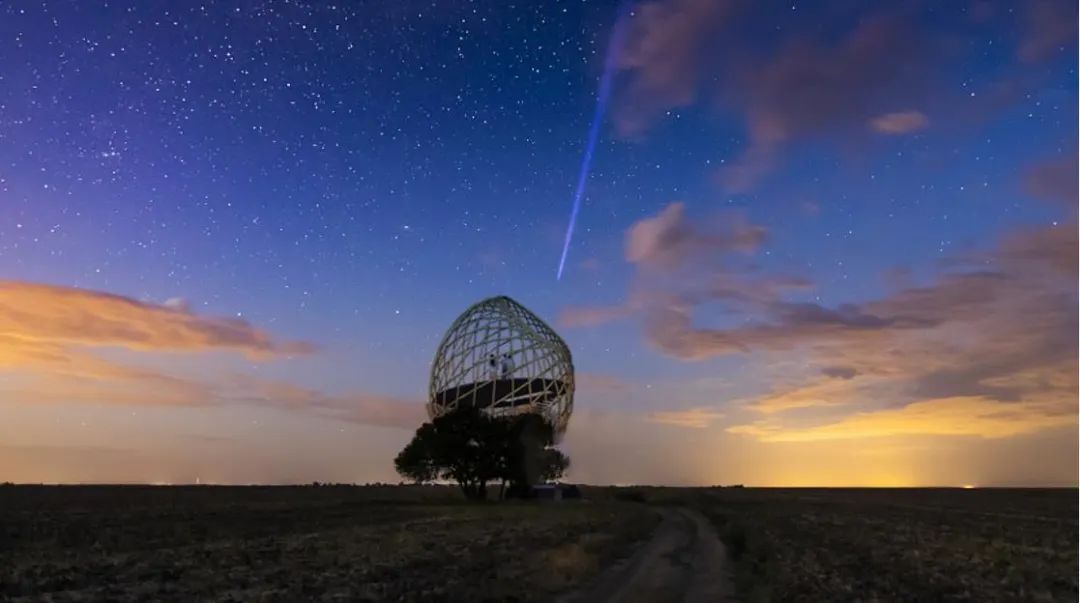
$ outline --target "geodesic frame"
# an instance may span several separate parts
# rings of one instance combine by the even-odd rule
[[[505,295],[486,299],[471,306],[453,322],[439,345],[432,365],[427,408],[429,417],[434,418],[447,414],[463,406],[471,405],[493,416],[510,416],[531,412],[538,413],[550,422],[558,436],[564,432],[572,411],[574,388],[574,371],[570,350],[558,334],[542,320],[516,301]]]

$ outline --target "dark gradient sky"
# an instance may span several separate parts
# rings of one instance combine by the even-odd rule
[[[275,3],[17,2],[0,6],[0,279],[0,458],[0,473],[18,481],[284,481],[393,479],[390,460],[419,418],[429,363],[441,333],[464,307],[487,295],[510,294],[561,330],[574,352],[582,386],[567,442],[578,480],[681,483],[852,484],[1076,483],[1076,343],[1076,304],[1077,19],[1075,2],[752,3],[735,0],[657,0],[635,4],[564,278],[555,275],[616,2]]]

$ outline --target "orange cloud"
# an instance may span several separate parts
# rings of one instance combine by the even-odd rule
[[[110,360],[93,353],[94,348],[119,348],[142,352],[179,352],[236,351],[256,359],[310,352],[312,345],[300,342],[280,342],[243,320],[197,316],[177,298],[160,305],[102,292],[8,280],[0,282],[0,370],[8,373],[4,396],[6,400],[27,403],[66,402],[184,406],[210,404],[215,390],[208,384]]]
[[[724,415],[712,409],[704,407],[696,407],[682,410],[653,412],[647,415],[647,419],[652,422],[680,427],[701,429],[708,427],[715,421],[721,419]]]
[[[152,304],[113,294],[74,288],[14,281],[0,281],[0,333],[10,342],[38,343],[53,346],[81,345],[86,346],[117,346],[137,350],[196,351],[219,349],[239,351],[253,357],[310,353],[312,345],[301,342],[276,342],[267,333],[252,326],[243,319],[204,317],[189,312],[184,304]]]
[[[757,412],[769,415],[802,408],[817,408],[852,404],[859,401],[851,384],[846,381],[841,381],[831,378],[826,378],[807,384],[771,393],[758,397],[746,402],[746,407]]]
[[[775,422],[765,421],[731,427],[726,430],[730,433],[749,435],[766,442],[797,442],[856,439],[919,435],[944,436],[967,436],[987,438],[1002,438],[1031,433],[1045,429],[1076,425],[1076,415],[1057,406],[1034,403],[1007,403],[976,397],[957,397],[916,402],[905,407],[857,413],[835,422],[805,427],[786,427]]]
[[[24,404],[78,403],[84,404],[148,406],[169,406],[176,407],[205,406],[213,403],[213,388],[204,383],[159,373],[119,366],[105,374],[93,374],[87,370],[83,376],[59,373],[19,373],[7,379],[6,384],[0,391],[3,401]]]
[[[117,347],[145,353],[235,351],[257,359],[307,353],[314,347],[304,342],[281,342],[243,320],[197,316],[183,300],[173,299],[160,306],[102,292],[14,281],[0,281],[0,370],[8,372],[3,400],[26,403],[64,402],[169,406],[194,406],[241,403],[318,413],[333,419],[374,425],[413,428],[423,420],[423,405],[382,395],[359,393],[335,396],[285,383],[244,376],[215,381],[193,380],[108,360],[92,353],[92,348]]]

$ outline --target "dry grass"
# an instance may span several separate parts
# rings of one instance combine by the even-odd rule
[[[436,491],[368,490],[361,488],[200,488],[178,489],[110,488],[20,488],[0,488],[0,600],[31,601],[147,600],[274,601],[319,600],[428,601],[543,600],[586,579],[650,530],[654,516],[641,506],[600,503],[466,505]]]
[[[700,507],[712,520],[736,561],[740,590],[746,599],[785,601],[929,601],[952,600],[993,601],[1077,601],[1077,490],[907,490],[717,489],[686,494],[687,502]]]

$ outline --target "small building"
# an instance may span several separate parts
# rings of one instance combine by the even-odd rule
[[[538,500],[555,501],[577,499],[581,499],[581,493],[579,488],[573,484],[539,484],[532,486],[532,497]]]

